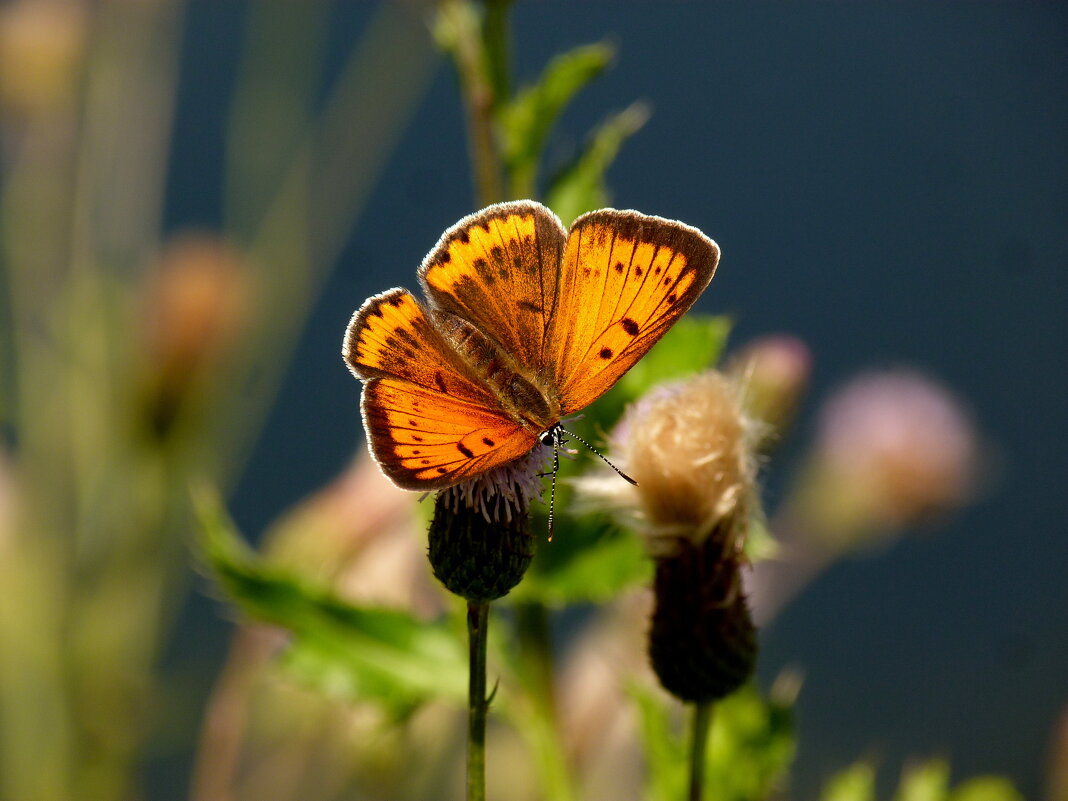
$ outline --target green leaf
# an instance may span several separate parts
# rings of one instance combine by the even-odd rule
[[[786,773],[795,755],[794,724],[792,706],[776,699],[763,697],[751,684],[714,705],[706,773],[706,797],[739,801],[763,801],[785,782]]]
[[[779,700],[763,698],[751,684],[714,705],[706,766],[705,797],[725,801],[763,801],[782,785],[795,751],[792,708]],[[642,688],[632,688],[631,693],[639,709],[640,733],[648,763],[647,783],[645,797],[653,801],[671,801],[684,797],[687,781],[689,737],[682,726],[672,725],[669,703],[663,696]],[[692,711],[688,705],[685,710],[688,716]]]
[[[609,199],[604,180],[607,169],[611,165],[624,141],[645,125],[651,111],[645,103],[637,102],[604,121],[595,131],[578,157],[554,178],[547,194],[547,205],[555,211],[567,227],[582,213],[608,205]]]
[[[652,567],[639,538],[624,532],[612,532],[597,541],[575,550],[569,559],[550,570],[539,570],[528,573],[524,580],[508,597],[514,601],[537,600],[549,606],[560,606],[571,604],[608,602],[630,587],[649,583],[652,576]],[[574,529],[563,522],[560,533],[572,536]]]
[[[499,118],[504,161],[512,181],[513,196],[518,197],[530,197],[536,193],[537,168],[546,139],[562,111],[575,94],[604,71],[614,57],[615,48],[607,43],[598,43],[579,47],[556,57],[549,62],[537,83],[519,92],[511,102],[502,108]]]
[[[895,801],[942,801],[946,798],[949,787],[950,767],[945,761],[934,759],[911,767],[904,772],[897,792],[895,796]]]
[[[466,698],[467,666],[464,646],[444,621],[426,623],[401,610],[355,606],[340,599],[327,588],[303,580],[265,562],[242,541],[214,493],[201,489],[194,492],[194,503],[200,527],[198,542],[200,553],[211,573],[228,597],[250,618],[289,629],[295,637],[284,661],[295,673],[324,690],[352,699],[377,699],[399,710],[437,696],[462,701]]]
[[[732,326],[732,320],[725,316],[713,316],[690,313],[679,320],[645,356],[619,380],[612,390],[585,411],[586,416],[606,430],[615,425],[627,405],[634,402],[658,385],[685,378],[712,367],[719,361]]]
[[[835,774],[826,784],[821,797],[821,801],[873,801],[875,794],[875,770],[871,764],[864,762],[859,762]]]

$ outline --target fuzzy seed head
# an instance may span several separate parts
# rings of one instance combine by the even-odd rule
[[[638,483],[637,492],[654,554],[672,537],[682,536],[694,542],[702,541],[726,519],[736,520],[743,528],[748,517],[756,467],[752,449],[757,427],[742,414],[736,386],[722,375],[711,371],[653,393],[631,410],[625,421],[624,461],[628,472]]]

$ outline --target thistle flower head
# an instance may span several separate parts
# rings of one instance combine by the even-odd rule
[[[247,316],[250,290],[246,266],[237,251],[226,240],[207,234],[185,234],[167,243],[148,285],[145,302],[146,339],[160,370],[177,375],[183,375],[212,365],[237,337]]]
[[[545,469],[549,450],[539,444],[528,455],[473,479],[438,492],[435,498],[434,516],[430,526],[428,555],[434,574],[449,591],[471,602],[484,603],[505,596],[522,578],[534,557],[535,541],[529,530],[529,509],[531,501],[542,493],[540,475]]]
[[[189,402],[196,399],[207,378],[216,374],[236,345],[249,317],[252,286],[247,266],[233,247],[223,239],[205,234],[188,234],[176,238],[166,245],[146,285],[142,300],[145,373],[144,411],[152,430],[161,436],[169,431]]]
[[[833,485],[827,495],[835,496],[840,518],[855,528],[900,528],[964,503],[972,491],[979,451],[977,434],[961,403],[935,381],[910,370],[871,372],[855,378],[831,396],[820,413],[815,458],[823,484]]]
[[[0,7],[0,104],[19,112],[32,113],[53,109],[69,101],[77,85],[77,66],[84,53],[87,36],[87,4],[65,0],[17,0]]]
[[[533,501],[542,497],[543,491],[542,478],[549,464],[552,450],[539,442],[527,455],[471,479],[443,490],[439,493],[454,512],[466,507],[483,516],[487,523],[503,522],[510,523],[513,516],[521,510],[524,515]]]
[[[754,671],[757,649],[756,633],[741,586],[740,569],[744,556],[741,550],[754,504],[756,462],[753,449],[761,429],[742,413],[737,385],[719,373],[707,372],[687,381],[657,389],[632,408],[614,434],[626,471],[638,482],[635,488],[615,478],[582,482],[578,488],[619,511],[630,505],[655,561],[654,607],[649,634],[649,658],[663,687],[683,700],[702,702],[724,697],[745,682]]]

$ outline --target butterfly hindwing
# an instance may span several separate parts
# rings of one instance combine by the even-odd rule
[[[561,264],[557,294],[559,300],[548,331],[555,387],[564,413],[579,411],[602,395],[651,348],[675,321],[693,304],[712,278],[719,260],[719,247],[698,230],[671,220],[608,209],[582,215],[571,227]]]
[[[566,236],[559,219],[545,207],[531,201],[518,201],[494,205],[462,220],[447,231],[422,265],[419,274],[426,294],[436,306],[469,322],[491,339],[520,367],[533,373],[541,369],[551,348],[545,337],[556,306],[558,267]]]
[[[363,418],[371,449],[383,472],[403,489],[431,490],[449,486],[504,464],[528,453],[537,443],[537,437],[492,408],[392,378],[374,378],[365,383],[362,402]]]

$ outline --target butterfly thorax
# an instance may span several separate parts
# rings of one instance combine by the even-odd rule
[[[438,310],[435,317],[448,342],[452,345],[475,374],[496,397],[514,420],[533,433],[538,434],[548,429],[559,421],[561,414],[559,400],[549,396],[539,388],[533,379],[525,374],[505,351],[471,323],[453,314]]]

